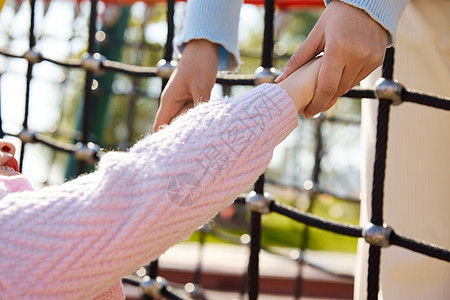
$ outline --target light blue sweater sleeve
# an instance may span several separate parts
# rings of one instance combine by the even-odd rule
[[[182,53],[187,42],[193,39],[206,39],[215,43],[220,44],[219,53],[219,70],[235,70],[240,64],[240,60],[238,44],[238,31],[240,10],[244,0],[188,0],[188,7],[183,29],[180,36],[176,41],[177,49]]]
[[[409,0],[341,0],[341,1],[358,8],[362,9],[387,30],[389,34],[388,42],[388,46],[392,46],[395,41],[397,26],[399,20]],[[333,0],[325,0],[325,4],[329,4]]]

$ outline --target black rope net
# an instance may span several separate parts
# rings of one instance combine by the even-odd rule
[[[15,136],[22,141],[21,154],[25,151],[27,144],[41,143],[53,149],[71,154],[78,160],[78,173],[84,172],[87,164],[97,162],[103,153],[99,145],[90,140],[92,113],[92,102],[94,75],[109,71],[120,73],[136,78],[160,77],[163,81],[162,90],[176,65],[172,60],[174,31],[174,0],[167,0],[167,19],[168,29],[166,45],[162,60],[154,67],[137,66],[111,60],[97,53],[95,43],[97,8],[97,0],[91,0],[90,5],[88,51],[83,59],[56,60],[45,56],[35,50],[36,38],[34,31],[36,0],[30,0],[30,20],[28,50],[21,55],[0,48],[0,56],[27,60],[25,106],[22,129],[19,133],[4,132],[0,122],[0,136]],[[363,238],[370,244],[368,286],[368,299],[378,299],[381,247],[396,245],[450,263],[450,250],[442,247],[401,235],[383,223],[383,198],[390,105],[398,105],[402,102],[411,102],[439,109],[450,110],[450,99],[415,91],[410,91],[393,80],[394,48],[388,48],[386,54],[381,78],[374,89],[362,89],[354,88],[343,96],[354,98],[371,98],[379,100],[377,127],[376,154],[373,177],[372,208],[372,218],[365,228],[322,218],[307,212],[277,202],[264,192],[265,179],[263,174],[255,184],[254,191],[243,197],[236,199],[236,204],[247,205],[251,212],[251,231],[250,254],[247,278],[247,290],[249,299],[257,299],[259,292],[259,260],[261,228],[261,218],[263,214],[276,213],[309,226],[352,237]],[[63,142],[51,135],[30,130],[28,125],[30,90],[34,66],[42,62],[47,62],[71,69],[77,68],[85,71],[84,88],[84,107],[81,131],[74,143]],[[236,85],[252,86],[265,82],[272,82],[277,73],[272,64],[274,4],[274,0],[265,0],[265,21],[263,47],[260,71],[250,75],[219,74],[216,82],[225,86]],[[183,296],[174,292],[164,279],[158,276],[158,261],[154,261],[146,267],[146,277],[142,278],[126,277],[123,282],[142,287],[147,298],[163,296],[172,299],[183,299]],[[317,183],[320,170],[320,160],[321,142],[319,129],[318,135],[315,166],[312,174],[313,182]],[[300,260],[300,268],[295,295],[297,299],[301,294],[301,286],[302,278],[301,267],[305,261]],[[201,262],[199,262],[193,283],[199,284],[201,275]],[[201,232],[214,232],[206,224]],[[305,251],[305,244],[301,244],[298,250]],[[23,165],[23,154],[19,164]],[[205,241],[200,238],[200,245]],[[318,187],[314,192],[319,193]]]

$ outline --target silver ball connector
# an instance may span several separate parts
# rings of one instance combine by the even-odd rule
[[[23,56],[30,64],[36,64],[41,62],[42,60],[41,54],[33,48],[26,51]]]
[[[162,289],[166,287],[167,285],[167,280],[162,277],[159,277],[159,276],[155,279],[150,278],[149,276],[145,276],[141,282],[140,287],[141,285],[144,294],[155,298],[158,299],[162,297]]]
[[[23,129],[18,135],[19,139],[24,143],[36,143],[36,141],[35,134],[31,132],[26,129]]]
[[[185,292],[187,292],[191,298],[192,299],[205,299],[205,297],[202,286],[198,284],[195,284],[191,282],[187,282],[189,283],[186,283],[184,288]]]
[[[392,228],[385,225],[381,226],[382,225],[376,225],[372,223],[369,222],[363,229],[362,234],[365,241],[371,245],[381,247],[388,247],[390,244],[389,239],[390,241],[390,236],[392,232]]]
[[[262,214],[269,214],[270,210],[269,206],[272,201],[274,201],[274,197],[269,193],[259,194],[254,191],[252,191],[247,195],[246,200],[247,205],[252,212],[256,212]]]
[[[75,156],[78,160],[93,164],[97,162],[98,160],[98,154],[100,150],[99,146],[91,142],[90,142],[86,144],[79,143],[76,145]]]
[[[256,70],[254,74],[255,76],[255,85],[259,85],[265,83],[273,83],[276,77],[278,77],[281,73],[279,70],[273,67],[269,68],[265,68],[261,66],[256,69]]]
[[[165,59],[161,59],[157,64],[156,66],[158,70],[157,73],[158,76],[163,79],[169,79],[172,74],[174,71],[177,65],[177,63],[175,60],[167,61]]]
[[[402,94],[403,86],[396,81],[384,78],[380,78],[376,81],[375,86],[375,96],[379,99],[384,99],[391,100],[392,104],[394,105],[398,105],[402,103],[401,94]]]
[[[81,67],[88,71],[90,71],[94,73],[95,74],[100,75],[104,73],[104,71],[102,68],[103,61],[106,60],[106,57],[98,53],[91,54],[87,53],[83,54],[83,59],[81,63]]]

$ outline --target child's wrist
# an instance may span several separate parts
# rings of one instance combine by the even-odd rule
[[[296,107],[299,114],[303,114],[305,108],[311,101],[314,95],[314,91],[316,86],[317,78],[321,62],[321,58],[316,58],[302,66],[282,81],[277,84],[283,89],[284,89],[291,99]]]

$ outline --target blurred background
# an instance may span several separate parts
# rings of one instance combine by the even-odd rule
[[[299,127],[276,149],[273,159],[266,172],[266,190],[272,193],[276,200],[323,217],[357,225],[359,217],[360,121],[360,100],[341,98],[331,110],[312,119],[301,119]],[[96,76],[92,88],[97,103],[93,134],[88,138],[107,150],[128,148],[151,129],[156,112],[163,83],[159,77],[145,78],[107,72],[101,76]],[[96,34],[97,50],[109,59],[139,66],[155,66],[162,57],[167,34],[167,5],[162,1],[137,1],[128,3],[99,2]],[[342,277],[350,289],[357,239],[310,228],[279,215],[271,214],[263,217],[262,246],[268,254],[283,258],[283,263],[276,261],[272,271],[282,273],[285,258],[295,263],[291,278],[294,282],[301,270],[295,264],[306,265],[324,272],[322,279],[325,283],[340,282]],[[36,132],[42,132],[66,142],[71,142],[79,138],[85,72],[81,69],[66,68],[47,62],[34,65],[30,94],[29,128]],[[45,56],[57,60],[80,58],[87,50],[90,2],[85,1],[54,0],[50,1],[37,1],[35,21],[36,48]],[[249,214],[245,207],[236,205],[224,210],[207,226],[192,235],[183,252],[193,251],[192,268],[206,267],[197,261],[197,256],[208,255],[197,249],[199,242],[223,249],[235,245],[243,248],[249,241]],[[274,24],[275,31],[274,66],[282,71],[290,56],[304,40],[322,12],[323,5],[288,6],[276,9]],[[27,63],[24,59],[10,58],[0,55],[0,84],[2,127],[5,132],[16,133],[21,131],[24,117]],[[55,151],[41,144],[27,144],[23,164],[23,171],[37,189],[43,185],[62,183],[75,175],[74,159],[67,154]],[[261,63],[264,23],[264,6],[245,3],[241,10],[239,41],[242,63],[238,74],[253,74]],[[28,36],[30,17],[30,4],[25,1],[6,0],[0,14],[0,48],[21,56],[28,49]],[[237,96],[252,88],[243,86],[223,86],[216,84],[212,93],[212,99],[226,95]],[[175,40],[181,31],[187,4],[181,1],[175,3]],[[183,268],[183,263],[177,266],[167,261],[167,269]],[[20,139],[6,136],[19,148]],[[335,265],[329,261],[340,260],[341,265]],[[336,293],[334,298],[347,298]],[[180,54],[175,52],[173,58],[178,59]],[[177,249],[172,256],[180,256]],[[219,259],[226,261],[226,255]]]

